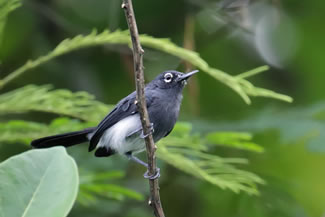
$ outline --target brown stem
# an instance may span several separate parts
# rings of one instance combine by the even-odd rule
[[[194,17],[190,14],[188,14],[185,19],[184,32],[184,48],[188,49],[189,50],[195,50],[195,41],[194,36],[195,26],[195,22]],[[190,79],[188,87],[189,95],[191,96],[190,99],[189,103],[191,112],[196,115],[199,115],[200,111],[199,94],[200,88],[199,90],[199,85],[197,79],[197,77],[194,77]],[[185,71],[191,71],[193,67],[191,63],[187,61],[184,62],[185,67]]]
[[[156,174],[157,171],[155,155],[156,147],[151,133],[150,126],[150,122],[147,109],[144,91],[144,86],[143,57],[144,51],[141,46],[139,39],[139,36],[132,4],[132,0],[123,0],[122,7],[124,10],[129,29],[132,42],[133,52],[134,66],[136,83],[136,87],[137,105],[140,116],[141,121],[144,135],[150,135],[145,138],[146,147],[147,151],[148,165],[148,175],[150,176]],[[162,207],[160,199],[159,188],[159,184],[158,179],[149,179],[150,191],[150,195],[149,204],[153,209],[156,217],[165,217]]]

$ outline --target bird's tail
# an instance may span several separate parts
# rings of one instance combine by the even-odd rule
[[[31,144],[34,148],[47,148],[55,146],[62,146],[67,147],[79,144],[88,141],[88,134],[94,131],[96,129],[94,128],[89,128],[79,131],[71,132],[42,138],[38,139],[32,141]]]

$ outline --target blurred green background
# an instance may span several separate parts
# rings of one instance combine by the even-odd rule
[[[222,148],[214,148],[214,153],[227,157],[231,156],[249,158],[250,164],[244,168],[261,176],[268,184],[259,187],[260,196],[250,196],[245,193],[236,194],[228,190],[222,190],[217,187],[189,176],[159,161],[162,170],[161,185],[161,195],[166,216],[210,217],[214,216],[235,217],[272,217],[276,216],[281,217],[320,217],[325,215],[325,146],[324,141],[325,119],[324,86],[325,76],[324,69],[325,31],[323,27],[325,2],[321,1],[296,1],[290,0],[250,1],[246,0],[238,1],[189,0],[183,1],[133,1],[139,32],[160,38],[170,38],[174,43],[196,51],[213,67],[234,75],[262,65],[269,65],[272,69],[250,79],[254,84],[292,96],[295,101],[291,104],[266,98],[252,98],[253,104],[247,105],[235,92],[204,73],[199,73],[186,88],[180,119],[193,123],[193,132],[201,132],[229,130],[245,131],[254,133],[254,141],[265,148],[265,152],[261,154]],[[88,33],[95,28],[101,31],[108,28],[113,31],[127,28],[120,0],[28,0],[9,16],[2,41],[0,73],[1,79],[30,59],[34,59],[47,53],[65,38]],[[126,46],[101,46],[73,52],[58,58],[25,74],[0,91],[4,92],[29,84],[53,84],[55,88],[64,88],[74,91],[88,91],[98,99],[108,104],[113,104],[134,90],[132,54]],[[127,173],[121,184],[148,195],[147,182],[142,179],[143,169],[117,156],[106,159],[96,159],[84,149],[72,148],[69,152],[76,159],[78,164],[88,168],[122,169]],[[145,201],[122,200],[104,200],[90,206],[76,204],[69,216],[103,216],[140,217],[151,216],[151,211]],[[191,67],[177,58],[151,49],[145,49],[144,61],[147,82],[164,70],[175,69],[187,72]],[[4,145],[0,149],[0,161],[26,149],[25,146]],[[45,113],[17,116],[29,120],[47,121],[54,117]],[[12,116],[1,118],[8,121]]]

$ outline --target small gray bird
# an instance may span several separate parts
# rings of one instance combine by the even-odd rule
[[[148,165],[133,155],[145,150],[145,144],[144,139],[147,135],[143,133],[139,114],[137,110],[136,93],[135,91],[119,102],[111,112],[101,121],[97,127],[89,128],[79,131],[66,133],[42,138],[32,141],[31,145],[36,148],[46,148],[56,146],[62,146],[67,147],[90,141],[89,152],[95,150],[95,156],[100,157],[107,157],[116,153],[125,155],[130,159],[148,168]],[[177,71],[170,70],[160,74],[145,87],[145,94],[148,112],[151,124],[151,128],[154,141],[157,142],[162,138],[167,136],[172,130],[178,118],[182,97],[182,91],[187,79],[199,71],[197,70],[185,74]],[[160,176],[159,171],[154,176],[148,176],[146,171],[144,176],[150,179],[154,179]]]

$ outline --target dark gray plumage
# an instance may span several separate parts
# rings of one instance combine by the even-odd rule
[[[127,155],[130,158],[146,166],[146,164],[132,155],[145,150],[144,136],[136,103],[136,93],[133,92],[119,102],[113,110],[101,121],[97,127],[87,129],[80,131],[68,133],[42,138],[32,141],[32,146],[38,148],[46,148],[54,146],[63,146],[67,147],[88,141],[90,142],[89,151],[96,149],[95,154],[98,157],[109,156],[116,153]],[[145,93],[149,117],[152,124],[153,137],[155,142],[168,135],[173,128],[178,118],[182,97],[182,91],[187,79],[198,71],[197,70],[186,74],[176,71],[165,71],[159,75],[145,87]]]

